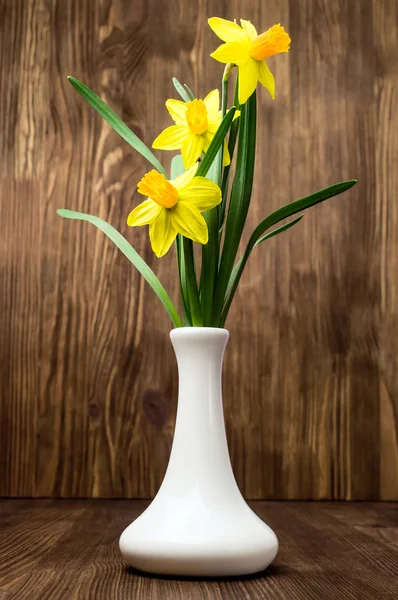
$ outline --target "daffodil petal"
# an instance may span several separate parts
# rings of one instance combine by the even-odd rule
[[[186,103],[178,100],[172,99],[166,100],[166,107],[170,115],[176,124],[177,125],[187,125],[186,115],[187,107]]]
[[[218,114],[213,119],[209,119],[208,122],[207,133],[206,131],[204,135],[205,135],[210,132],[213,138],[215,132],[216,132],[221,122],[222,118],[222,116],[221,111],[218,111]]]
[[[181,147],[181,152],[184,164],[185,169],[188,169],[194,165],[200,157],[202,153],[203,147],[203,139],[201,135],[194,134],[190,134],[184,141]]]
[[[223,63],[232,63],[236,64],[240,66],[244,64],[250,59],[249,50],[250,42],[246,39],[243,41],[235,42],[230,42],[223,44],[216,49],[210,56],[216,60]]]
[[[162,209],[158,217],[149,227],[149,233],[152,250],[159,259],[166,254],[176,237],[177,233],[172,224],[170,216],[171,211],[166,209]]]
[[[259,77],[259,73],[258,64],[256,60],[250,58],[244,65],[239,67],[239,91],[238,89],[239,103],[244,104],[252,94],[256,88]]]
[[[214,137],[214,133],[208,130],[203,135],[203,151],[206,152],[211,142]]]
[[[219,89],[212,90],[203,100],[207,110],[207,117],[209,121],[217,117],[219,112],[220,102]]]
[[[262,85],[268,90],[272,98],[275,99],[275,82],[274,77],[272,73],[268,67],[265,61],[262,61],[258,63],[259,80]]]
[[[148,198],[148,199],[137,206],[129,215],[126,223],[130,226],[141,226],[146,225],[151,223],[158,218],[161,211],[162,207],[152,200]]]
[[[192,182],[183,190],[179,192],[179,204],[187,204],[193,206],[201,212],[208,210],[216,206],[220,203],[222,198],[219,186],[210,180],[204,177],[199,176],[193,178]]]
[[[241,25],[248,37],[251,41],[257,38],[258,36],[257,31],[253,24],[249,21],[241,19],[240,18]]]
[[[247,39],[244,30],[238,25],[234,22],[217,17],[212,17],[208,21],[209,26],[220,39],[226,42],[243,40]]]
[[[230,163],[231,162],[227,144],[225,140],[224,141],[223,161],[223,166],[228,166]]]
[[[208,240],[208,231],[206,221],[197,208],[189,203],[183,202],[178,202],[177,204],[170,212],[171,221],[173,226],[178,232],[194,241],[202,244],[206,244]]]
[[[153,142],[152,147],[156,149],[175,150],[181,148],[185,140],[190,136],[190,132],[188,126],[182,126],[174,125],[165,129]]]
[[[180,196],[180,191],[186,187],[190,183],[194,177],[198,168],[198,163],[195,163],[192,167],[180,175],[170,182],[178,191]]]

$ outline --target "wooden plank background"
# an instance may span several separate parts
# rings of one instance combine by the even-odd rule
[[[170,80],[175,75],[202,96],[218,85],[223,67],[208,58],[218,41],[205,22],[208,16],[250,19],[262,30],[280,21],[292,35],[292,51],[269,61],[278,83],[275,103],[263,89],[259,94],[259,135],[255,190],[248,223],[249,232],[263,216],[281,204],[343,179],[357,177],[360,184],[347,194],[309,211],[298,227],[258,248],[245,274],[227,327],[232,332],[225,365],[224,395],[229,444],[237,480],[246,498],[398,499],[398,74],[398,3],[394,0],[198,0],[67,0],[2,0],[0,7],[0,125],[0,383],[1,455],[0,494],[9,496],[114,497],[150,497],[157,491],[167,465],[175,417],[177,384],[175,362],[168,338],[169,322],[157,300],[123,256],[94,227],[62,220],[54,212],[60,206],[100,215],[122,231],[154,269],[174,298],[178,293],[174,255],[158,260],[151,254],[146,229],[128,229],[124,220],[139,199],[134,188],[148,166],[79,98],[65,78],[71,73],[99,93],[148,145],[169,122],[163,101],[176,96]]]

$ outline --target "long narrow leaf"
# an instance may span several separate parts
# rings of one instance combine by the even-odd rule
[[[192,90],[190,88],[187,84],[184,84],[184,87],[188,94],[190,98],[190,100],[194,100],[196,97]]]
[[[185,102],[189,102],[191,99],[188,92],[187,91],[181,83],[174,77],[173,77],[172,81],[175,88],[178,93]]]
[[[226,292],[240,242],[249,207],[253,182],[256,139],[256,92],[254,92],[249,99],[242,107],[239,129],[238,150],[235,176],[232,188],[230,203],[225,228],[225,235],[216,288],[213,313],[216,323],[221,317]]]
[[[106,234],[112,241],[130,261],[134,265],[154,291],[165,308],[171,319],[175,328],[182,326],[181,320],[175,307],[169,296],[161,283],[155,274],[124,237],[112,226],[98,217],[65,209],[59,209],[56,213],[65,218],[86,221],[93,224]]]
[[[257,240],[254,245],[253,248],[257,246],[261,243],[285,231],[293,226],[299,222],[300,222],[304,215],[300,215],[300,216],[289,222],[277,228],[270,232],[271,233],[266,234]]]
[[[209,234],[209,241],[202,249],[202,268],[200,282],[201,302],[204,325],[211,325],[212,321],[214,288],[218,265],[219,246],[218,233],[218,227],[219,219],[218,206],[203,214],[207,223]],[[220,184],[217,166],[218,156],[234,117],[236,107],[232,107],[222,120],[200,166],[197,172],[197,176],[204,176],[211,170],[213,174],[212,177],[217,179],[216,183]]]
[[[221,122],[215,134],[203,159],[200,164],[196,174],[198,176],[205,176],[210,168],[220,148],[223,143],[233,120],[236,108],[232,107],[227,113]]]
[[[236,291],[241,275],[241,267],[244,257],[242,257],[236,264],[232,272],[227,291],[226,296],[227,299],[224,306],[220,325],[222,328],[225,324],[229,309]],[[258,239],[253,248],[265,241],[285,231],[300,222],[304,215],[300,215],[299,217],[275,229],[274,230]]]
[[[221,146],[213,166],[215,165],[215,170],[214,181],[220,186],[222,194],[222,202],[217,207],[217,211],[218,229],[220,229],[225,212],[225,208],[226,198],[224,197],[222,188],[223,170],[224,148],[226,144],[225,141]],[[228,98],[228,86],[229,76],[225,77],[225,73],[224,71],[221,90],[221,115],[223,119],[226,114]]]
[[[230,157],[230,164],[224,167],[221,187],[223,199],[219,213],[220,221],[220,230],[224,223],[227,202],[228,190],[229,175],[234,155],[235,148],[239,127],[239,118],[234,119],[231,125],[228,143],[228,149]],[[234,98],[234,105],[239,107],[238,94],[238,74],[236,80]]]
[[[222,174],[222,170],[224,150],[224,144],[221,144],[215,163],[214,181],[221,187]],[[227,108],[228,92],[228,78],[222,80],[221,103],[221,113],[222,119],[225,117]],[[217,210],[220,211],[221,209],[220,205]]]
[[[249,241],[248,246],[252,248],[263,233],[272,226],[284,219],[313,206],[323,201],[340,194],[354,186],[357,182],[357,180],[350,180],[338,183],[313,193],[284,206],[278,209],[265,218],[255,229]]]
[[[215,282],[218,270],[219,253],[218,224],[219,220],[217,206],[210,210],[204,212],[203,215],[207,224],[209,235],[208,243],[202,246],[202,259],[200,283],[200,295],[203,319],[204,326],[212,326],[212,318]],[[218,164],[218,156],[207,173],[207,177],[219,185]]]
[[[229,308],[248,259],[253,248],[267,237],[261,238],[265,231],[282,220],[346,191],[356,184],[357,180],[349,180],[344,182],[338,183],[297,200],[276,210],[264,219],[255,229],[250,238],[243,256],[239,262],[236,270],[234,274],[233,290],[230,283],[228,300],[228,304],[223,311],[223,322],[225,323]]]
[[[192,325],[192,320],[189,302],[189,297],[187,285],[187,280],[183,242],[183,236],[179,233],[176,238],[176,248],[178,269],[180,284],[180,292],[183,311],[184,324],[190,326]],[[173,157],[171,163],[171,179],[174,179],[185,171],[181,154],[180,154]]]
[[[183,245],[185,262],[186,276],[187,287],[189,299],[189,303],[192,320],[192,325],[196,327],[202,327],[203,323],[200,300],[196,277],[195,264],[193,249],[193,244],[192,240],[182,236],[182,241]]]
[[[105,102],[85,85],[73,77],[69,76],[68,80],[77,91],[100,115],[118,134],[138,152],[143,156],[160,172],[167,177],[167,173],[161,164],[149,148],[131,130],[114,112],[111,108],[107,106]]]
[[[177,261],[178,273],[180,284],[180,291],[181,301],[183,313],[183,320],[184,326],[192,326],[192,321],[189,303],[189,296],[186,283],[187,279],[186,275],[185,258],[183,246],[183,237],[181,234],[177,234],[176,239],[176,249]]]

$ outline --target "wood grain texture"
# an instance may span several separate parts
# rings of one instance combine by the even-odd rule
[[[259,137],[255,188],[248,223],[248,234],[265,214],[286,202],[348,177],[360,180],[350,193],[310,210],[297,228],[258,247],[249,263],[227,325],[232,334],[225,360],[224,396],[227,430],[233,466],[241,489],[247,498],[398,499],[398,211],[397,207],[398,119],[398,6],[395,0],[246,0],[220,1],[112,0],[3,0],[0,9],[1,134],[0,139],[0,362],[1,457],[0,494],[9,496],[102,497],[153,497],[167,466],[175,419],[177,385],[175,361],[168,338],[169,322],[153,293],[105,237],[90,226],[61,220],[55,212],[60,206],[97,214],[121,230],[155,271],[173,298],[179,296],[174,253],[159,261],[151,254],[146,229],[127,229],[126,216],[137,202],[136,184],[148,167],[76,94],[65,78],[71,73],[97,91],[148,145],[169,122],[163,101],[175,96],[172,75],[189,84],[200,97],[219,85],[222,67],[208,57],[218,41],[205,23],[208,15],[250,19],[262,29],[280,21],[292,35],[292,51],[269,61],[277,82],[277,99],[273,103],[264,89],[259,92]],[[168,167],[170,156],[165,152],[158,154]]]
[[[0,505],[0,523],[3,533],[0,543],[0,597],[7,600],[27,598],[61,600],[92,598],[99,600],[145,599],[174,600],[225,599],[282,600],[356,599],[367,600],[396,598],[398,582],[398,505],[383,503],[324,503],[254,502],[251,507],[277,531],[281,549],[274,563],[265,571],[254,576],[216,580],[199,580],[145,575],[126,566],[118,550],[118,537],[126,525],[142,512],[146,505],[144,501],[102,500],[3,500]]]

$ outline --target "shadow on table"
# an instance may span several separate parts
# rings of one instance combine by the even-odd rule
[[[224,581],[240,581],[257,580],[269,577],[277,577],[291,573],[294,570],[286,565],[270,565],[267,569],[253,574],[238,576],[214,577],[172,576],[174,575],[159,575],[140,571],[131,567],[126,567],[125,572],[132,575],[153,579],[181,581],[213,581],[217,582]]]

